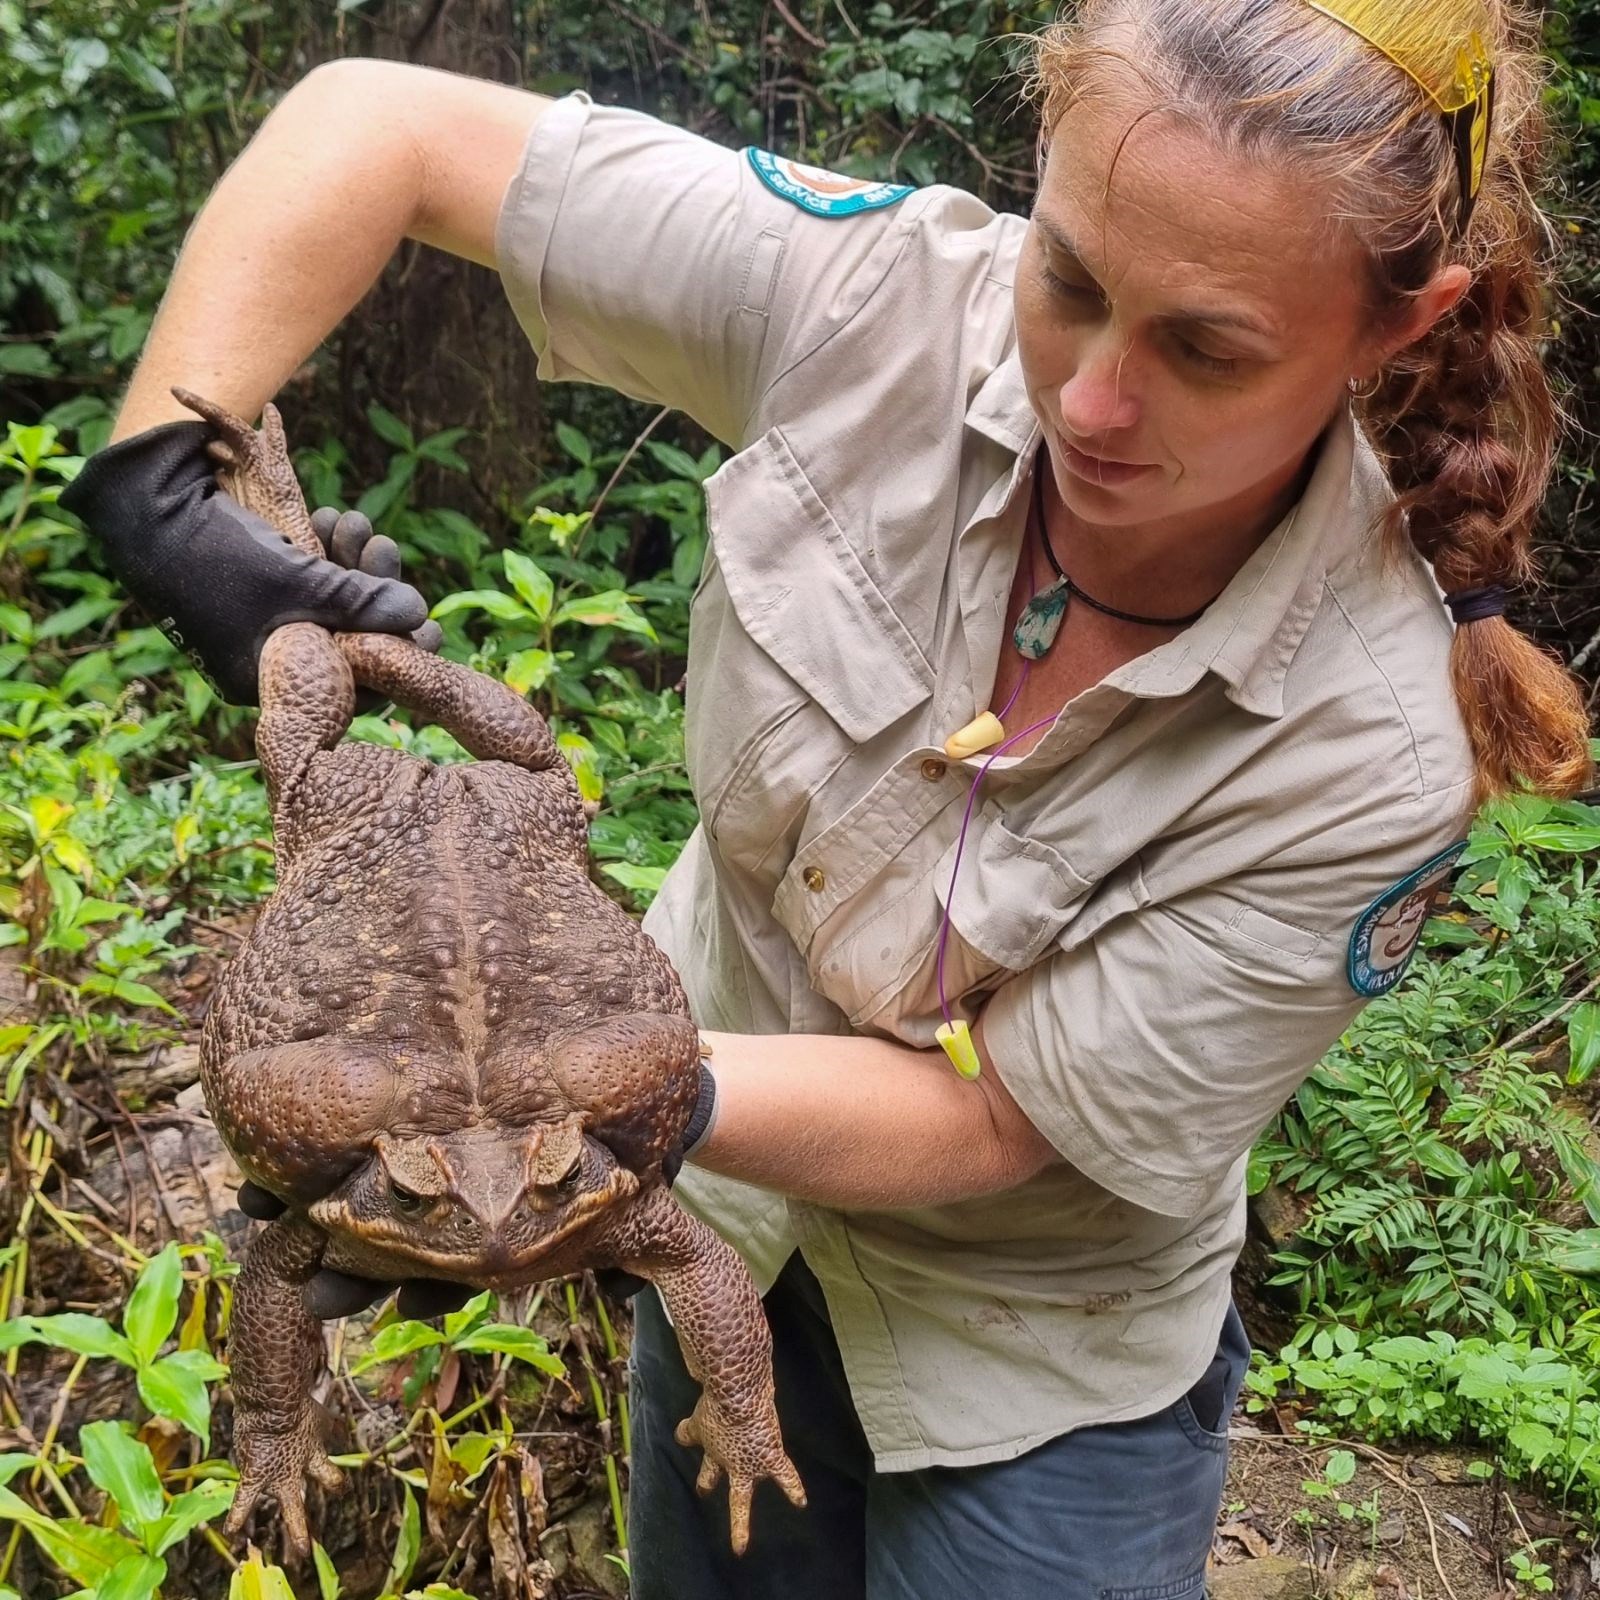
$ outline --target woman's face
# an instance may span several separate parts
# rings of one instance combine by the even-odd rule
[[[1310,446],[1331,417],[1352,374],[1372,369],[1359,293],[1361,266],[1354,244],[1324,226],[1326,199],[1282,174],[1227,153],[1175,116],[1156,112],[1131,89],[1089,98],[1069,111],[1057,127],[1017,270],[1014,299],[1021,361],[1032,405],[1042,424],[1063,498],[1082,521],[1109,526],[1247,518],[1271,512],[1296,479]]]

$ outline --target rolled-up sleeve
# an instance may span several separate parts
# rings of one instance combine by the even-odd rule
[[[1368,1001],[1352,987],[1347,968],[1350,936],[1366,905],[1441,847],[1438,839],[1400,857],[1391,849],[1368,863],[1329,863],[1324,871],[1248,874],[1129,911],[1074,947],[1059,949],[997,990],[983,1011],[982,1034],[995,1069],[1020,1108],[1068,1161],[1104,1188],[1141,1207],[1175,1217],[1195,1216],[1209,1203],[1235,1163]]]
[[[905,233],[906,201],[846,217],[815,217],[767,189],[743,155],[639,112],[599,106],[577,92],[553,103],[535,123],[503,202],[495,234],[498,269],[512,308],[538,355],[540,379],[592,381],[638,399],[683,409],[720,440],[740,447],[757,400],[772,380],[853,313],[881,279]]]

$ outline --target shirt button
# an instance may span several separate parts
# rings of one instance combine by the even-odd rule
[[[936,782],[940,780],[947,774],[947,763],[943,760],[935,758],[927,758],[922,761],[920,765],[921,776],[927,781]]]
[[[818,892],[824,888],[826,881],[824,872],[818,867],[813,866],[804,870],[802,882],[809,891]]]

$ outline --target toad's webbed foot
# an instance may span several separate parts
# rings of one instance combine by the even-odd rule
[[[793,1505],[805,1507],[806,1495],[798,1472],[783,1447],[777,1415],[771,1392],[749,1396],[754,1403],[737,1411],[708,1386],[691,1416],[679,1423],[674,1433],[678,1443],[686,1447],[700,1446],[704,1453],[696,1483],[697,1493],[708,1494],[714,1489],[725,1471],[728,1481],[731,1542],[735,1554],[743,1554],[749,1540],[751,1499],[756,1482],[762,1478],[773,1478]]]
[[[327,1491],[342,1487],[343,1475],[328,1458],[320,1440],[321,1408],[308,1397],[304,1409],[287,1420],[270,1413],[239,1410],[235,1417],[234,1453],[240,1472],[239,1486],[223,1530],[230,1538],[238,1534],[264,1494],[276,1500],[288,1545],[301,1560],[311,1553],[304,1484],[308,1475]]]

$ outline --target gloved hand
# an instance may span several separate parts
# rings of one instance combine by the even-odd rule
[[[92,457],[60,497],[59,505],[79,517],[99,541],[115,574],[166,635],[212,678],[224,698],[235,703],[256,703],[258,653],[272,630],[291,621],[309,621],[334,629],[412,634],[427,622],[427,603],[415,589],[397,580],[398,556],[391,541],[366,538],[355,552],[359,567],[315,558],[294,548],[275,529],[219,489],[205,447],[212,429],[198,421],[166,423],[109,446]],[[330,545],[338,531],[329,526]],[[357,542],[347,534],[345,549]]]
[[[310,1315],[325,1320],[354,1315],[370,1307],[395,1287],[395,1283],[355,1277],[326,1267],[314,1275],[304,1291],[304,1303]],[[424,1320],[443,1316],[461,1307],[476,1291],[466,1286],[438,1280],[414,1279],[400,1283],[397,1308],[402,1316]],[[703,1057],[699,1093],[678,1149],[662,1162],[663,1177],[670,1187],[680,1170],[685,1156],[699,1146],[709,1134],[715,1120],[716,1100],[715,1082]],[[261,1221],[272,1221],[288,1209],[283,1201],[247,1179],[237,1191],[238,1206],[248,1216]],[[630,1298],[647,1281],[620,1268],[601,1268],[595,1274],[600,1285],[616,1298]]]
[[[401,573],[400,548],[386,535],[375,535],[369,519],[357,510],[340,513],[336,508],[322,507],[311,514],[312,526],[330,559],[341,567],[358,570],[375,578],[399,580]],[[410,635],[414,644],[430,653],[436,653],[442,644],[443,634],[439,623],[430,619]],[[372,714],[388,703],[387,697],[374,691],[357,687],[355,705],[356,714]]]
[[[354,1315],[370,1307],[397,1287],[394,1282],[361,1278],[325,1267],[313,1276],[303,1292],[303,1303],[310,1314],[320,1320],[330,1320]],[[476,1291],[463,1285],[436,1280],[418,1279],[401,1282],[397,1308],[403,1317],[421,1319],[440,1317],[460,1308]],[[288,1209],[275,1195],[247,1179],[240,1186],[236,1196],[240,1210],[253,1219],[272,1222]]]

